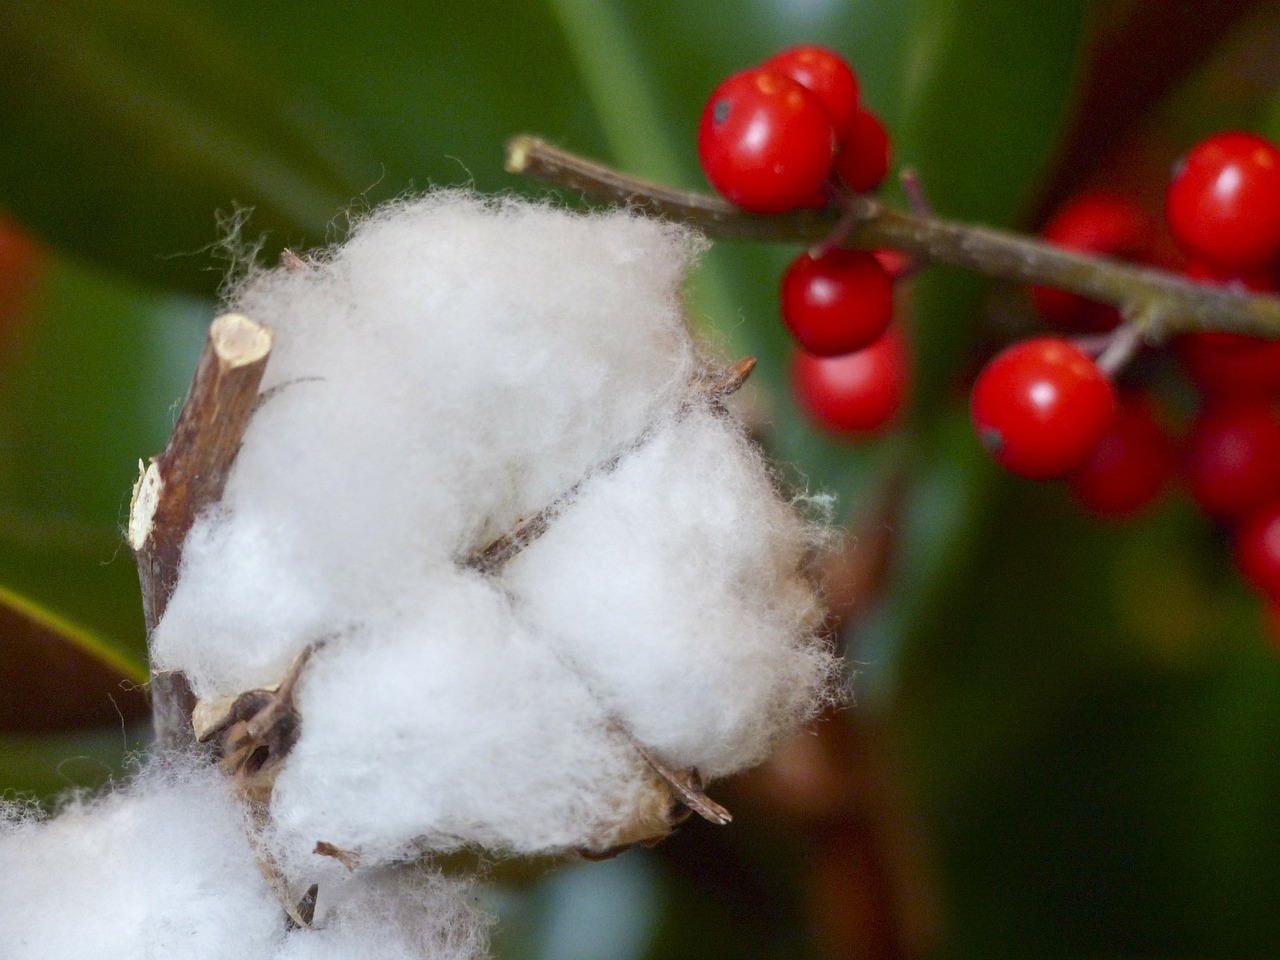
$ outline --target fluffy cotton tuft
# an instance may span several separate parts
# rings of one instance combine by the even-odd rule
[[[0,819],[0,955],[9,960],[97,960],[104,957],[141,957],[222,960],[227,957],[270,958],[283,936],[282,910],[263,880],[248,839],[244,814],[224,777],[214,769],[178,762],[152,768],[125,789],[95,802],[73,803],[52,820],[42,820],[12,805]]]
[[[179,584],[152,641],[155,666],[185,671],[199,697],[221,697],[271,685],[307,645],[318,644],[296,688],[302,734],[277,779],[270,807],[275,854],[296,871],[323,871],[317,840],[358,852],[366,864],[469,843],[520,853],[596,844],[652,797],[652,775],[627,731],[666,763],[718,776],[754,763],[823,701],[833,658],[814,637],[818,606],[801,572],[812,531],[778,495],[757,452],[703,393],[704,367],[683,323],[678,289],[701,243],[685,229],[622,212],[584,216],[514,200],[481,201],[465,193],[445,192],[383,209],[356,227],[351,239],[299,269],[269,271],[246,285],[230,307],[272,327],[276,337],[264,390],[220,505],[199,519],[188,540]],[[502,568],[480,573],[467,563],[485,546],[550,507],[549,531]]]
[[[273,955],[272,960],[442,960],[479,960],[487,955],[487,934],[491,918],[476,906],[474,886],[421,868],[407,868],[391,873],[370,875],[338,886],[336,898],[322,890],[313,928],[292,930],[279,951]]]
[[[7,960],[100,960],[104,958],[147,958],[151,960],[347,960],[480,960],[487,955],[488,918],[475,904],[474,886],[421,868],[359,874],[325,886],[320,895],[313,929],[286,927],[284,909],[267,884],[250,838],[251,826],[226,777],[199,759],[172,757],[151,766],[129,785],[92,802],[75,802],[50,819],[16,803],[0,807],[0,955]]]

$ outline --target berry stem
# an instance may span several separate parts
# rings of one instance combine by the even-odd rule
[[[1146,325],[1136,322],[1130,322],[1120,326],[1110,335],[1108,344],[1097,357],[1096,364],[1103,374],[1113,380],[1136,353],[1143,341]]]
[[[1133,315],[1159,316],[1160,323],[1139,324],[1143,336],[1153,340],[1176,333],[1213,329],[1280,339],[1280,297],[1255,295],[1201,284],[1159,270],[1136,267],[1059,248],[1016,233],[888,208],[865,194],[847,197],[839,210],[802,210],[780,215],[746,214],[720,198],[635,179],[608,167],[561,150],[537,138],[521,134],[508,142],[506,170],[584,193],[586,197],[688,224],[715,238],[811,245],[821,243],[846,216],[852,221],[846,245],[867,250],[890,248],[905,251],[915,260],[949,264],[1010,281],[1055,287],[1127,309]]]

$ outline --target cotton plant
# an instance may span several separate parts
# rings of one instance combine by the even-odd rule
[[[190,430],[185,409],[170,445],[223,446],[227,470],[190,469],[181,484],[163,456],[151,464],[136,489],[129,534],[142,568],[156,687],[178,677],[186,759],[158,761],[120,793],[40,824],[13,812],[0,830],[0,859],[67,856],[96,829],[122,848],[156,830],[176,833],[169,856],[126,862],[146,923],[209,938],[241,937],[238,956],[344,957],[343,937],[383,930],[361,955],[463,957],[483,951],[482,926],[451,881],[426,868],[434,855],[469,847],[493,856],[569,853],[598,856],[663,837],[690,810],[722,824],[730,815],[703,792],[707,782],[753,765],[833,697],[836,662],[819,631],[821,608],[806,571],[826,535],[781,489],[724,400],[750,369],[714,361],[690,337],[679,300],[684,275],[703,244],[690,230],[624,211],[578,215],[547,205],[444,190],[375,210],[339,246],[250,275],[232,289],[220,330],[226,344],[256,352],[257,378],[240,387],[243,436],[223,405]],[[98,956],[42,939],[5,956]],[[135,940],[134,955],[203,956],[160,939]],[[198,373],[188,408],[207,383],[232,383],[236,373],[226,364]],[[97,925],[89,891],[64,907],[81,924]],[[159,544],[168,526],[180,531],[180,564]],[[191,921],[192,888],[207,897],[211,911]],[[207,503],[190,492],[218,474]],[[14,910],[16,885],[0,908]]]

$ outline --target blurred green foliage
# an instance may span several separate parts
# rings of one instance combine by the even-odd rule
[[[144,655],[136,580],[120,535],[137,461],[161,448],[192,369],[227,263],[220,253],[227,218],[252,207],[245,237],[265,232],[264,258],[340,237],[347,213],[433,183],[541,193],[501,172],[502,143],[515,132],[533,132],[639,175],[699,187],[693,136],[703,99],[720,78],[795,42],[818,41],[842,51],[858,69],[867,103],[889,122],[899,164],[913,166],[940,214],[1007,226],[1031,209],[1069,119],[1091,24],[1124,5],[1042,0],[586,0],[268,4],[238,0],[8,0],[0,20],[0,205],[56,252],[0,353],[0,584],[78,626],[137,671]],[[984,281],[949,270],[928,271],[913,281],[908,322],[916,355],[916,406],[894,441],[848,445],[817,436],[791,406],[785,386],[787,343],[776,317],[773,285],[793,250],[721,243],[694,280],[693,316],[730,352],[755,354],[768,441],[790,475],[836,497],[838,518],[857,516],[868,492],[902,464],[905,506],[886,589],[854,637],[860,707],[899,731],[909,791],[943,874],[948,956],[1277,956],[1280,945],[1280,666],[1262,650],[1255,607],[1231,574],[1222,541],[1177,502],[1126,530],[1083,519],[1058,490],[998,477],[971,439],[958,383],[972,367]],[[736,826],[739,847],[690,845],[707,863],[641,858],[584,886],[558,874],[504,907],[512,922],[499,943],[507,956],[790,956],[804,949],[794,863],[767,827]],[[118,732],[63,731],[43,739],[0,736],[0,786],[49,795],[118,768],[129,743]],[[1204,127],[1212,89],[1182,95],[1178,128]],[[584,947],[564,930],[587,923],[631,932]],[[1232,117],[1274,128],[1274,104],[1232,104]]]

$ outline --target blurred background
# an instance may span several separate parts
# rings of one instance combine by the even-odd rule
[[[1157,212],[1171,162],[1202,135],[1234,126],[1280,137],[1280,2],[1161,0],[467,0],[271,3],[230,0],[6,0],[0,12],[0,749],[0,791],[43,800],[104,782],[147,744],[145,647],[136,575],[121,533],[138,462],[164,445],[231,262],[261,235],[264,260],[342,237],[349,213],[432,184],[546,195],[502,171],[503,141],[525,131],[643,177],[702,190],[694,146],[699,110],[719,80],[793,43],[819,42],[845,54],[893,138],[895,165],[913,167],[940,216],[1036,231],[1062,200],[1089,185],[1123,190]],[[1127,524],[1096,520],[1059,486],[1004,476],[982,453],[967,422],[966,390],[984,356],[1036,328],[1022,292],[941,267],[922,271],[900,293],[913,359],[911,406],[884,435],[849,440],[820,436],[796,409],[785,385],[789,343],[777,317],[776,280],[796,249],[719,243],[691,282],[690,316],[726,353],[760,358],[743,406],[790,481],[831,496],[835,519],[851,529],[849,546],[825,571],[836,626],[850,661],[854,702],[755,772],[711,790],[738,815],[729,829],[693,823],[663,845],[602,864],[543,865],[495,877],[496,955],[514,960],[773,957],[1280,957],[1280,661],[1274,629],[1230,562],[1228,538],[1174,488]],[[1171,381],[1161,386],[1175,421],[1194,412],[1194,392]],[[228,224],[244,222],[241,248],[227,245]]]

